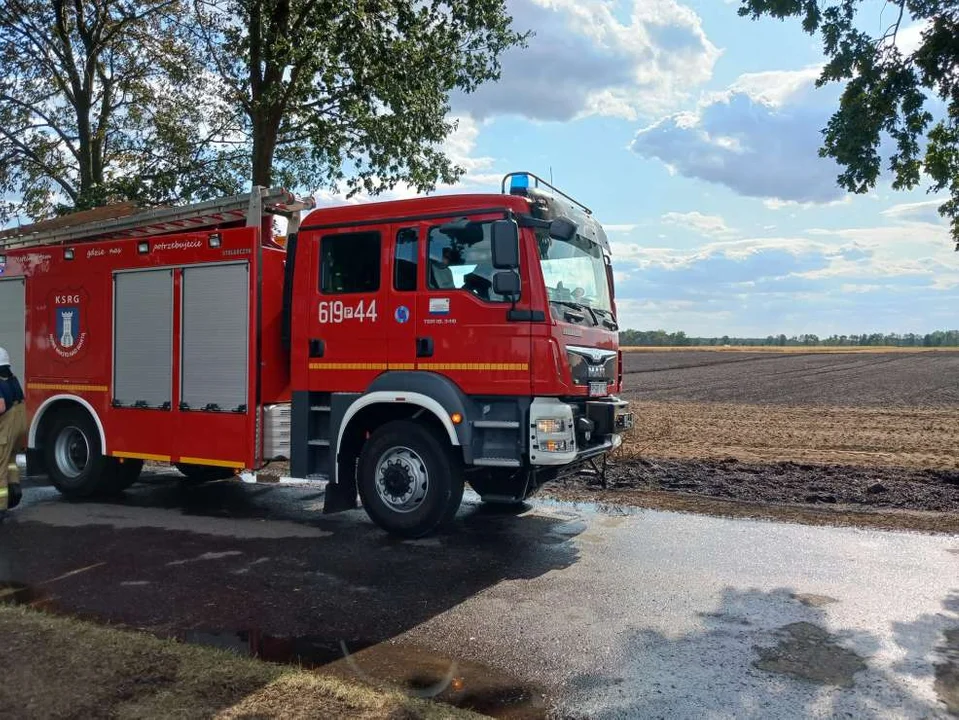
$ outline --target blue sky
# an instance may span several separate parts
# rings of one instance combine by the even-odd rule
[[[556,185],[591,207],[610,232],[617,272],[620,320],[623,327],[678,330],[697,335],[837,334],[885,331],[920,332],[959,326],[959,259],[935,210],[937,202],[921,188],[911,193],[894,193],[886,177],[871,195],[849,196],[835,185],[837,166],[817,156],[821,129],[835,108],[838,88],[813,88],[822,57],[818,40],[802,33],[798,22],[754,21],[737,17],[735,0],[507,0],[518,26],[536,31],[528,49],[505,56],[502,80],[467,97],[452,98],[460,129],[448,140],[447,149],[469,172],[456,190],[497,189],[503,172],[526,169],[554,179]],[[903,48],[918,41],[919,27],[910,25],[899,37]],[[880,26],[881,1],[862,16]],[[400,187],[386,197],[408,194]]]

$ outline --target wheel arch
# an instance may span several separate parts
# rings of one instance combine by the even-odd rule
[[[374,391],[361,396],[348,407],[339,425],[335,449],[338,458],[344,453],[352,456],[358,456],[363,440],[361,435],[391,421],[405,419],[422,419],[455,449],[463,446],[460,435],[450,416],[458,410],[450,412],[435,398],[417,392]],[[336,462],[336,483],[339,479],[341,462]],[[460,424],[466,424],[465,416],[461,413],[462,420]]]
[[[41,429],[47,426],[49,418],[54,417],[57,410],[73,405],[81,407],[89,414],[96,426],[100,438],[102,455],[107,455],[107,441],[105,431],[98,413],[88,401],[79,396],[67,394],[58,394],[48,398],[41,404],[33,415],[28,433],[28,449],[33,450],[38,449],[38,439],[42,437]]]

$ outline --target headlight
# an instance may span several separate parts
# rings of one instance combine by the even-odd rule
[[[546,435],[563,433],[567,430],[565,420],[561,418],[548,418],[538,420],[536,428],[538,434]]]
[[[575,450],[575,441],[572,421],[568,418],[541,418],[536,421],[536,439],[539,449],[544,452],[563,453]]]

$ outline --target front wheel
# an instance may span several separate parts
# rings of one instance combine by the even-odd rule
[[[360,455],[358,469],[358,489],[365,510],[374,523],[388,532],[408,538],[423,537],[453,516],[462,496],[462,471],[449,449],[426,427],[410,421],[393,421],[376,430],[364,445]]]

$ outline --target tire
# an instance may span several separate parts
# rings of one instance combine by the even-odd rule
[[[389,533],[408,538],[416,538],[429,534],[455,514],[462,496],[462,471],[449,449],[430,430],[419,424],[406,420],[391,422],[377,429],[362,447],[358,467],[358,490],[365,510],[374,523]]]
[[[136,459],[125,459],[121,461],[113,459],[109,470],[111,477],[108,490],[113,493],[119,493],[124,491],[138,481],[144,465],[144,461]]]
[[[77,408],[69,408],[58,413],[44,441],[44,452],[46,464],[51,482],[66,497],[76,499],[87,498],[110,489],[113,479],[111,459],[103,456],[99,432],[90,415],[84,410]]]
[[[236,471],[231,468],[220,467],[216,466],[196,465],[181,463],[176,463],[175,466],[186,478],[189,483],[194,484],[199,484],[203,483],[229,479],[236,475]]]

